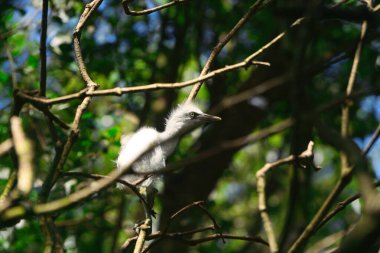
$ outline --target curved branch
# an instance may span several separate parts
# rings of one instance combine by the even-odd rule
[[[74,49],[76,59],[80,73],[82,77],[86,83],[87,87],[94,87],[93,89],[99,86],[94,82],[93,82],[88,73],[82,56],[80,44],[80,38],[82,29],[88,19],[91,15],[98,7],[102,2],[102,0],[95,0],[85,6],[85,9],[82,14],[75,28],[73,33]]]
[[[263,167],[257,171],[256,176],[257,181],[258,203],[258,207],[261,217],[263,221],[264,229],[267,235],[270,249],[271,252],[278,252],[278,245],[275,237],[271,220],[267,211],[265,192],[265,174],[269,171],[284,164],[288,164],[296,162],[303,166],[313,167],[319,169],[313,163],[313,150],[314,142],[310,141],[307,148],[304,152],[297,156],[291,155],[285,158],[279,160],[272,163],[268,163]]]

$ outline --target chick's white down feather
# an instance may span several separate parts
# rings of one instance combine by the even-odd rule
[[[131,135],[123,136],[121,140],[121,149],[117,161],[117,168],[122,169],[125,165],[130,163],[135,156],[134,154],[140,153],[152,145],[157,145],[152,150],[147,152],[135,162],[132,164],[132,170],[138,174],[134,175],[127,175],[122,178],[131,184],[143,177],[137,173],[147,173],[157,171],[165,167],[165,160],[174,150],[180,137],[185,134],[196,128],[204,123],[219,120],[219,117],[208,115],[204,113],[193,103],[188,102],[178,106],[176,109],[171,112],[166,122],[166,126],[164,132],[159,132],[155,129],[150,127],[143,127],[141,128]],[[160,177],[154,176],[144,181],[142,186],[148,186],[157,180]],[[161,140],[169,140],[164,142]]]

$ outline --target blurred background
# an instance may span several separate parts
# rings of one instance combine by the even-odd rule
[[[158,218],[153,221],[155,229],[162,229],[171,215],[183,207],[195,201],[206,200],[205,206],[213,216],[220,227],[220,232],[236,235],[261,236],[266,239],[258,210],[255,172],[265,164],[304,150],[311,139],[315,142],[315,163],[323,168],[319,172],[284,165],[267,174],[267,201],[269,213],[281,248],[286,249],[307,225],[337,181],[340,174],[339,151],[321,140],[314,129],[312,118],[318,117],[336,131],[340,129],[342,100],[344,96],[363,18],[372,18],[363,47],[353,93],[360,94],[352,101],[350,126],[351,135],[360,148],[365,147],[380,121],[379,75],[380,69],[380,32],[375,13],[372,17],[362,2],[356,1],[326,1],[309,3],[279,0],[269,3],[251,17],[235,37],[225,46],[212,65],[212,70],[241,61],[288,28],[298,18],[308,14],[311,18],[301,25],[290,30],[285,37],[256,59],[270,62],[270,67],[249,67],[217,76],[205,82],[196,99],[204,110],[221,117],[222,121],[205,127],[183,138],[174,154],[169,159],[168,164],[184,161],[179,170],[165,175],[164,183],[154,206]],[[120,1],[110,0],[103,2],[87,23],[81,37],[82,53],[89,73],[101,89],[135,86],[157,82],[179,82],[198,77],[212,50],[247,11],[254,1],[225,0],[213,1],[190,0],[152,14],[134,17],[125,15]],[[94,98],[80,123],[80,133],[64,166],[64,170],[106,175],[113,170],[120,146],[120,136],[134,131],[144,124],[163,130],[165,118],[172,108],[186,99],[192,87],[180,89],[160,90]],[[67,252],[116,252],[127,239],[135,235],[133,225],[142,219],[142,207],[137,197],[123,194],[113,186],[78,205],[54,216],[54,223]],[[39,88],[39,46],[41,26],[42,1],[2,1],[0,12],[0,142],[9,137],[8,126],[13,96],[12,83],[17,83],[19,89],[31,91]],[[47,97],[52,98],[80,91],[85,85],[80,76],[73,52],[72,34],[87,1],[71,0],[50,0],[49,4],[47,38]],[[43,114],[27,103],[20,113],[27,135],[34,142],[36,177],[30,199],[37,202],[39,191],[55,155],[54,142]],[[0,231],[0,252],[43,252],[44,238],[37,219],[32,218]],[[154,247],[153,252],[268,252],[268,247],[247,241],[218,239],[191,247],[175,240],[163,240]],[[308,247],[313,253],[320,242],[333,236],[333,244],[325,243],[325,247],[338,245],[341,234],[358,221],[361,211],[360,201],[355,201],[322,227],[310,240]],[[211,225],[210,219],[196,208],[188,211],[172,224],[169,231],[179,232]],[[57,199],[86,186],[93,180],[79,177],[61,176],[51,192],[50,199]],[[80,99],[52,106],[51,111],[68,124],[72,121]],[[0,190],[3,189],[14,166],[9,155],[3,155],[0,159]],[[376,144],[368,155],[374,179],[380,178],[380,145]],[[139,10],[156,6],[167,1],[132,1],[131,9]],[[342,200],[359,191],[354,181],[347,186],[337,200]],[[68,133],[57,126],[58,139],[65,139]],[[284,127],[267,135],[267,129],[277,124]],[[291,119],[297,119],[297,125],[286,124]],[[249,142],[245,141],[248,136],[257,136]],[[206,237],[206,232],[192,238]]]

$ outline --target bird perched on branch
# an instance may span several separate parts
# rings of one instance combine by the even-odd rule
[[[209,115],[201,111],[198,106],[191,102],[185,102],[172,111],[166,121],[165,131],[159,133],[156,129],[149,127],[143,127],[139,129],[134,133],[126,136],[122,136],[121,141],[121,149],[117,161],[117,168],[122,171],[131,161],[131,159],[135,159],[136,155],[154,146],[139,158],[132,164],[132,172],[122,177],[129,183],[134,184],[144,179],[144,175],[156,172],[166,167],[166,159],[174,150],[180,138],[205,123],[222,120],[220,117]],[[143,204],[146,216],[149,217],[155,213],[151,210],[154,201],[154,197],[156,190],[154,186],[161,176],[153,175],[143,181],[139,188],[139,192],[144,198]],[[122,185],[121,189],[125,189]]]
[[[143,127],[139,129],[134,133],[126,136],[122,136],[121,141],[121,149],[117,161],[117,169],[123,169],[130,161],[130,157],[134,157],[135,152],[140,152],[153,144],[155,147],[143,155],[136,161],[132,164],[132,171],[135,174],[129,174],[123,177],[123,179],[130,183],[134,183],[143,177],[143,174],[155,173],[166,166],[166,159],[174,150],[180,138],[205,123],[222,120],[220,117],[209,115],[201,111],[198,106],[191,102],[185,102],[172,111],[166,121],[166,126],[164,132],[159,132],[155,129],[150,127]],[[157,176],[152,176],[144,181],[140,186],[147,187],[153,184],[158,177]]]

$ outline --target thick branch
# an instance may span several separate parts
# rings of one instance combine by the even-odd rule
[[[152,142],[145,147],[130,155],[129,159],[120,170],[114,170],[106,177],[95,182],[94,182],[87,187],[71,194],[63,198],[46,203],[34,205],[27,209],[25,206],[20,205],[4,210],[0,215],[0,222],[2,221],[13,220],[23,218],[29,215],[40,215],[49,214],[63,210],[72,206],[86,199],[90,198],[93,194],[105,189],[115,182],[121,177],[128,172],[130,167],[135,161],[158,145]],[[65,151],[65,148],[71,149],[72,141],[69,144],[65,145],[63,152],[67,155],[61,155],[61,163],[67,158],[68,151]],[[175,135],[162,138],[161,144],[171,140],[173,138],[178,137]],[[52,175],[56,176],[59,174],[59,170],[54,170]],[[61,168],[63,164],[58,164],[57,168]],[[52,186],[51,184],[46,186],[43,185],[43,188]],[[69,140],[72,140],[70,137]]]
[[[22,126],[20,118],[14,115],[11,119],[11,128],[14,146],[18,157],[19,165],[17,177],[17,188],[23,195],[27,195],[31,191],[33,184],[33,173],[34,175],[33,166],[33,149],[32,144],[29,139],[25,136]]]

